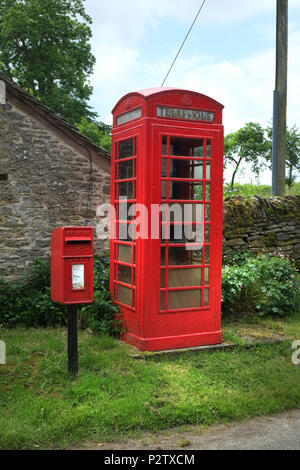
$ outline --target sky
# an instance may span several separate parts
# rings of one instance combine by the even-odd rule
[[[275,77],[276,0],[207,0],[164,86],[193,90],[210,96],[224,105],[223,119],[225,134],[236,131],[246,123],[251,121],[266,126],[271,123]],[[118,100],[127,93],[150,87],[160,86],[203,0],[115,0],[110,2],[98,0],[85,0],[85,9],[92,19],[92,52],[97,59],[90,82],[94,89],[90,102],[100,119],[108,124],[112,123],[111,111]],[[300,129],[300,0],[289,0],[288,81],[287,126],[297,125]],[[258,182],[270,184],[270,175],[267,171]]]

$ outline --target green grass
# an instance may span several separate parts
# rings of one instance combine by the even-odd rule
[[[278,345],[267,345],[246,349],[241,346],[231,351],[222,351],[165,355],[137,360],[129,357],[128,352],[133,350],[127,345],[109,337],[94,335],[84,331],[79,331],[79,377],[72,382],[67,374],[66,329],[17,329],[0,329],[0,339],[6,341],[7,353],[7,365],[0,365],[0,449],[50,448],[67,447],[87,440],[101,442],[139,435],[145,430],[153,431],[183,424],[209,424],[238,420],[300,406],[300,368],[291,364],[291,340]],[[256,326],[290,335],[296,339],[300,339],[300,315],[295,315],[285,320],[259,319]],[[239,343],[238,327],[247,327],[247,319],[236,322],[226,321],[223,329],[225,338]]]
[[[246,197],[251,197],[257,195],[261,197],[268,197],[272,195],[272,190],[271,186],[267,185],[240,184],[237,183],[233,185],[235,190],[237,190],[233,193],[242,195]],[[300,195],[300,182],[298,183],[294,183],[290,189],[287,184],[285,187],[285,195]]]

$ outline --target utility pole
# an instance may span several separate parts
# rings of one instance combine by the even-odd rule
[[[272,156],[272,195],[283,196],[285,191],[285,167],[286,145],[286,117],[287,95],[287,61],[288,39],[288,0],[277,0],[276,17],[276,73],[275,88],[273,96],[273,133]]]

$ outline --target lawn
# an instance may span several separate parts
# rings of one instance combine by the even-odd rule
[[[66,352],[67,332],[66,328],[36,329],[0,329],[0,339],[6,342],[7,352],[7,365],[0,365],[0,449],[62,448],[78,444],[86,440],[100,442],[140,435],[144,430],[153,431],[182,424],[209,424],[238,420],[300,406],[300,368],[291,364],[292,339],[300,339],[300,315],[296,314],[285,320],[257,320],[255,324],[249,325],[246,320],[223,322],[224,339],[241,344],[237,348],[230,350],[197,353],[188,352],[137,359],[130,358],[131,347],[110,337],[92,334],[87,331],[79,331],[79,375],[76,381],[70,381],[67,371],[67,357]],[[280,344],[256,346],[249,349],[242,346],[241,332],[250,330],[259,337],[260,331],[288,335],[289,339]]]

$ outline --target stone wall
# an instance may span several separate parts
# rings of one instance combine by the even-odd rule
[[[100,157],[89,150],[80,152],[68,144],[40,122],[10,103],[0,105],[0,273],[0,277],[7,279],[21,277],[35,258],[49,254],[51,232],[56,227],[68,225],[96,225],[98,221],[96,215],[96,207],[103,202],[109,202],[110,185],[109,164],[103,164]],[[103,243],[95,238],[97,251],[103,249]]]
[[[300,267],[300,196],[293,196],[261,198],[257,196],[253,198],[248,198],[236,197],[225,201],[224,205],[223,228],[223,255],[231,254],[233,250],[246,250],[257,253],[259,252],[282,253],[295,261],[299,269]]]

